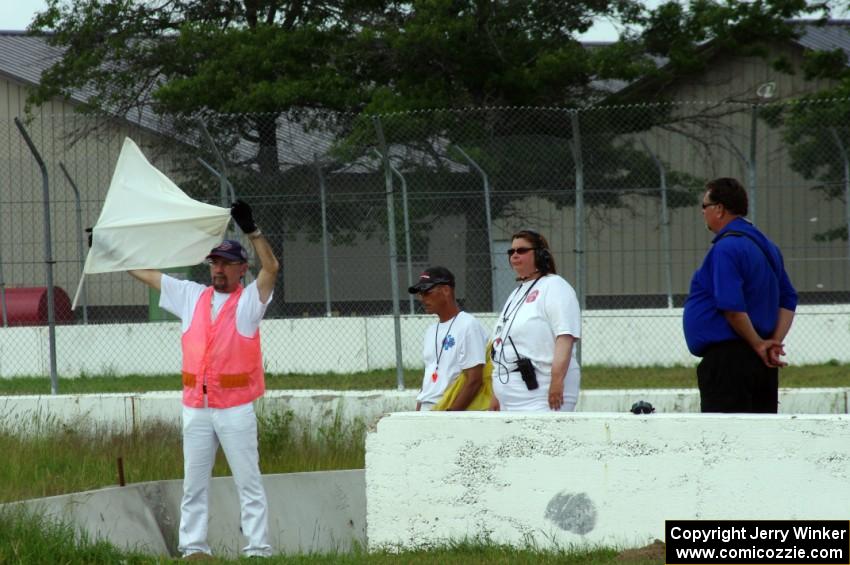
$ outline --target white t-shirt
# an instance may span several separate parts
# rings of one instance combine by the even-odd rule
[[[569,335],[579,340],[581,333],[581,320],[580,309],[575,291],[568,282],[558,275],[550,274],[522,284],[510,295],[498,318],[493,334],[493,381],[494,393],[500,402],[501,410],[537,411],[549,411],[548,391],[550,383],[556,336]],[[560,411],[573,411],[577,401],[580,382],[580,368],[575,356],[575,343],[564,383],[564,402]],[[517,353],[522,357],[531,359],[539,385],[536,390],[529,390],[516,367]]]
[[[201,295],[207,287],[203,285],[192,281],[182,280],[163,274],[161,278],[161,292],[159,306],[181,319],[182,331],[184,334],[190,327],[196,306]],[[253,337],[256,332],[268,306],[272,302],[273,292],[265,304],[260,301],[259,292],[255,281],[244,288],[237,304],[236,313],[236,326],[238,333],[245,337]],[[214,291],[212,303],[212,320],[214,320],[223,305],[231,294]]]
[[[426,330],[423,342],[423,356],[425,368],[421,390],[417,397],[417,401],[435,403],[439,401],[448,387],[454,382],[463,370],[484,364],[487,339],[487,333],[479,321],[468,313],[461,311],[453,318],[444,322],[435,322]],[[436,373],[437,379],[432,378]]]

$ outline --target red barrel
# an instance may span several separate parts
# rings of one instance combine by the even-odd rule
[[[6,288],[5,292],[7,317],[9,326],[48,325],[48,287],[23,287],[21,288]],[[54,286],[55,320],[57,324],[65,324],[73,322],[74,318],[71,308],[71,302],[68,295],[62,288]]]

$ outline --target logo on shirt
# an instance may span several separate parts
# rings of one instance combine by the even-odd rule
[[[537,298],[539,294],[539,290],[532,290],[534,291],[530,292],[525,302],[530,303],[534,302]]]
[[[443,341],[443,348],[444,350],[448,350],[452,348],[455,344],[456,342],[454,337],[450,335],[448,335]]]

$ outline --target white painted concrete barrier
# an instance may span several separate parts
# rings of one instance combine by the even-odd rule
[[[67,395],[45,396],[36,395],[0,397],[0,427],[24,434],[36,432],[49,421],[76,427],[104,427],[119,432],[128,433],[147,423],[156,421],[179,425],[181,416],[181,396],[179,392],[151,392],[142,394]],[[316,432],[337,418],[348,424],[358,421],[371,426],[386,413],[413,411],[417,391],[376,390],[369,391],[271,390],[256,404],[258,414],[292,411],[297,422]],[[579,412],[628,413],[633,403],[642,400],[650,402],[658,413],[699,413],[699,395],[697,389],[635,389],[631,390],[590,390],[581,392],[577,408]],[[850,388],[780,389],[780,412],[784,414],[848,414]]]
[[[78,428],[85,427],[105,428],[121,433],[128,433],[147,423],[162,422],[179,425],[181,417],[181,392],[151,392],[140,394],[57,395],[28,395],[0,397],[0,427],[24,434],[34,433],[45,428],[46,423],[60,423]],[[374,423],[383,414],[396,411],[412,410],[415,406],[416,391],[303,391],[272,390],[256,403],[257,413],[293,411],[297,423],[308,425],[315,431],[321,426],[330,424],[336,417],[347,423],[359,420],[366,424]]]
[[[355,318],[310,318],[266,320],[262,326],[264,361],[267,371],[279,373],[346,373],[395,367],[393,318],[384,316]],[[92,375],[165,374],[178,372],[180,365],[180,325],[174,321],[163,323],[57,326],[57,370],[61,377],[72,378],[85,374]],[[650,366],[695,365],[697,360],[687,351],[682,333],[682,309],[644,309],[640,310],[591,310],[583,314],[582,360],[584,364],[619,366]],[[790,363],[799,364],[825,363],[831,360],[850,363],[850,305],[800,306],[786,344]],[[0,328],[0,377],[47,375],[50,371],[47,327]],[[433,315],[402,315],[402,349],[405,367],[421,367],[421,339],[427,325],[433,321]],[[492,329],[496,314],[475,314],[488,329]]]
[[[276,553],[349,552],[355,543],[365,547],[365,483],[363,470],[264,475],[263,479],[269,504],[270,543]],[[182,488],[181,479],[143,483],[38,499],[16,503],[50,518],[71,523],[95,539],[105,539],[119,547],[135,549],[151,555],[177,555],[177,536]],[[231,477],[222,477],[211,480],[209,542],[216,556],[237,557],[246,540],[240,533],[238,497]]]
[[[368,541],[370,549],[425,547],[455,539],[482,537],[500,543],[543,547],[590,546],[640,547],[663,537],[665,519],[847,519],[847,502],[850,498],[850,417],[843,415],[791,416],[654,414],[645,416],[602,414],[401,413],[384,416],[367,439],[366,472]]]

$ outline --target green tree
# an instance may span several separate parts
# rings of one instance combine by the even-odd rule
[[[846,180],[845,159],[850,158],[850,130],[846,125],[850,120],[850,69],[847,54],[841,49],[806,52],[802,70],[808,80],[829,80],[833,85],[818,92],[803,96],[792,105],[776,105],[763,109],[763,117],[770,126],[781,129],[783,138],[789,148],[792,169],[813,182],[811,189],[822,193],[827,200],[844,201],[847,197],[845,189]],[[846,224],[830,227],[813,235],[816,241],[848,240],[848,230]]]
[[[534,193],[560,207],[572,205],[576,198],[572,152],[574,130],[567,109],[585,108],[591,104],[608,108],[581,122],[586,205],[599,208],[624,206],[624,194],[656,185],[658,172],[650,155],[630,141],[634,134],[675,121],[688,121],[689,116],[672,115],[670,106],[622,108],[623,104],[663,101],[664,87],[671,81],[703,70],[706,57],[717,53],[770,56],[768,44],[793,37],[794,30],[784,20],[813,8],[801,0],[761,2],[694,2],[689,9],[672,1],[647,14],[628,3],[610,4],[626,21],[645,25],[643,33],[631,32],[614,45],[588,49],[577,41],[574,32],[582,27],[585,6],[547,18],[531,18],[525,2],[417,2],[415,11],[401,13],[375,34],[380,39],[375,54],[386,74],[378,77],[366,109],[378,113],[397,113],[384,120],[388,142],[413,147],[432,156],[429,167],[444,157],[453,143],[478,158],[490,175],[495,189],[491,212],[496,216],[512,216],[519,193]],[[461,119],[450,111],[425,115],[418,111],[429,108],[507,107],[528,105],[555,105],[561,110],[530,113],[509,110],[466,115]],[[468,240],[467,280],[486,276],[490,268],[485,237]],[[703,184],[675,171],[667,180],[674,190],[669,204],[677,206],[692,204],[695,196],[686,189]],[[468,233],[484,233],[484,212],[480,206],[463,207]],[[654,88],[627,90],[612,96],[604,80],[641,80]],[[358,145],[368,145],[373,125],[364,121]],[[473,307],[487,309],[486,294],[473,300]],[[667,59],[661,69],[650,56]],[[469,193],[473,180],[458,188]],[[706,116],[692,116],[694,122],[706,122]],[[544,4],[537,16],[547,13]]]
[[[361,9],[380,8],[381,2],[350,0],[231,0],[216,2],[201,0],[152,1],[48,0],[48,8],[37,16],[30,27],[32,31],[52,31],[46,37],[49,42],[64,49],[62,58],[45,73],[29,102],[37,105],[57,96],[69,97],[76,90],[87,89],[94,94],[79,108],[86,112],[106,112],[120,116],[147,109],[176,118],[221,114],[263,115],[258,119],[243,119],[239,133],[257,143],[258,151],[251,159],[269,174],[278,169],[274,116],[295,109],[311,108],[341,110],[363,104],[355,69],[343,67],[356,60],[345,52],[350,44],[345,42],[359,22]]]
[[[791,20],[802,16],[820,13],[828,9],[827,2],[809,2],[805,0],[758,0],[754,1],[724,0],[695,0],[686,7],[678,2],[670,1],[660,5],[643,19],[645,29],[642,34],[642,41],[647,53],[669,58],[669,65],[659,73],[672,78],[703,70],[708,54],[754,55],[771,58],[771,44],[795,38],[798,32]],[[777,59],[774,63],[783,64]]]

